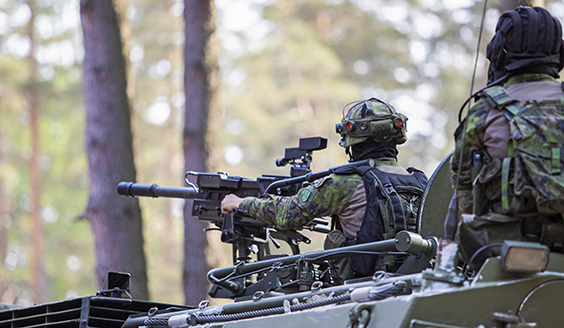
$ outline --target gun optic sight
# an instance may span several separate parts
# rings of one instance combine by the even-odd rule
[[[304,156],[311,155],[312,151],[325,149],[327,146],[327,139],[322,137],[309,137],[307,138],[299,138],[299,147],[287,148],[285,150],[285,156],[281,159],[277,159],[275,163],[277,167],[281,167],[286,165],[292,161],[302,159]]]

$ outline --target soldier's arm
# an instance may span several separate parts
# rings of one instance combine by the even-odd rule
[[[295,196],[283,196],[267,195],[262,198],[249,197],[242,200],[238,208],[242,213],[256,218],[273,225],[281,229],[300,229],[305,225],[311,222],[314,218],[326,216],[333,214],[346,206],[349,202],[355,189],[362,180],[360,176],[355,175],[351,176],[339,176],[331,175],[316,181],[311,185],[301,189]]]

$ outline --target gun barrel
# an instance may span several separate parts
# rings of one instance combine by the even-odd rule
[[[159,197],[174,198],[193,199],[203,196],[192,188],[184,187],[166,187],[155,184],[150,185],[131,182],[120,182],[117,188],[118,194],[125,196],[136,197],[151,197],[155,198]]]

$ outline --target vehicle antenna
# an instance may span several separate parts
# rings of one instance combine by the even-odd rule
[[[445,222],[445,238],[454,240],[454,234],[456,230],[453,229],[458,221],[458,211],[459,209],[457,197],[456,198],[459,183],[459,179],[462,163],[462,156],[464,144],[467,125],[467,119],[462,123],[463,127],[461,145],[462,148],[458,155],[458,168],[454,186],[454,194],[450,204],[448,213]],[[483,28],[485,24],[485,19],[487,4],[487,0],[484,0],[484,4],[481,21],[479,35],[476,50],[475,63],[470,88],[470,95],[461,106],[458,117],[459,123],[463,120],[461,118],[464,107],[469,104],[474,95],[473,93],[473,89],[479,55]],[[457,155],[455,152],[453,156]]]

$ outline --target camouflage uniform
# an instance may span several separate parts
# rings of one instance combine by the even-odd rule
[[[535,201],[529,193],[520,193],[518,198],[512,198],[512,206],[503,203],[503,190],[513,190],[513,186],[502,187],[504,174],[511,176],[502,169],[502,164],[508,156],[508,141],[512,140],[509,122],[503,112],[490,106],[485,98],[480,98],[470,109],[467,117],[455,132],[456,146],[451,162],[452,182],[456,189],[459,207],[472,210],[473,216],[463,216],[458,225],[457,234],[462,258],[467,261],[484,245],[500,243],[506,240],[519,240],[538,241],[550,247],[561,244],[562,238],[546,231],[559,231],[562,220],[559,214],[540,214]],[[550,76],[542,74],[522,74],[511,77],[503,86],[510,97],[517,100],[538,99],[564,99],[564,92],[560,83]],[[499,255],[499,248],[489,248],[476,255],[473,265],[474,269],[479,268],[486,258]],[[474,163],[476,151],[482,152],[488,165],[480,167],[482,163]],[[516,185],[522,185],[525,181],[520,179]],[[551,225],[558,228],[546,228]],[[538,144],[542,148],[542,140]]]
[[[467,118],[460,124],[455,133],[456,144],[451,163],[452,182],[457,191],[458,203],[461,208],[472,208],[474,204],[472,193],[473,186],[472,175],[473,160],[472,155],[475,150],[481,151],[489,160],[507,157],[507,142],[510,138],[510,131],[508,122],[505,116],[499,109],[490,107],[487,103],[485,98],[481,98],[470,108]],[[510,96],[517,100],[532,99],[549,99],[564,98],[564,92],[560,83],[550,76],[542,74],[523,74],[511,77],[504,85]],[[467,128],[463,136],[465,123]]]
[[[344,233],[347,238],[355,238],[365,216],[366,198],[362,177],[358,174],[346,175],[331,174],[314,182],[310,186],[303,188],[294,196],[283,196],[267,195],[262,198],[247,197],[239,204],[238,211],[249,216],[254,217],[282,229],[299,229],[310,222],[315,218],[334,215],[338,216]],[[375,160],[375,166],[384,171],[408,175],[409,173],[398,164],[395,159],[380,158]]]

